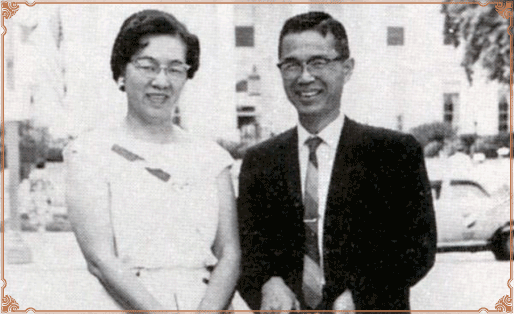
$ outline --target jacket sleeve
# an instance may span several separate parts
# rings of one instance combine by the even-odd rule
[[[261,299],[261,289],[264,283],[271,277],[273,265],[273,260],[265,246],[267,241],[264,232],[262,215],[263,211],[266,207],[265,192],[262,186],[259,163],[259,158],[249,150],[244,159],[241,168],[239,179],[238,214],[239,218],[239,227],[241,239],[242,259],[242,271],[238,286],[238,290],[252,310],[259,310]]]
[[[401,178],[405,178],[405,185],[402,185],[400,189],[405,189],[405,199],[403,205],[405,208],[406,218],[403,222],[406,234],[403,238],[406,244],[404,251],[405,255],[400,256],[401,260],[406,259],[410,267],[403,278],[405,283],[412,286],[422,279],[434,265],[437,248],[437,237],[435,215],[431,192],[431,188],[426,169],[422,149],[418,142],[413,137],[409,137],[407,146],[407,151],[404,158],[409,158],[412,163],[404,162],[410,164],[411,168],[404,168],[403,173],[400,174]],[[403,267],[399,260],[397,266]]]
[[[423,222],[424,228],[420,234],[421,246],[421,253],[425,255],[423,266],[420,270],[416,272],[410,282],[412,286],[417,283],[422,278],[423,278],[434,265],[437,249],[437,232],[434,207],[433,206],[433,200],[431,192],[431,185],[427,173],[421,146],[416,142],[417,146],[416,155],[418,158],[418,174],[420,185],[418,192],[422,199],[420,202],[420,208],[425,209],[421,211],[422,215],[420,218]]]
[[[413,137],[409,136],[403,138],[387,149],[394,152],[388,155],[393,157],[381,160],[380,169],[381,182],[379,182],[380,194],[383,199],[383,204],[388,204],[379,210],[384,211],[383,234],[372,235],[376,246],[372,256],[366,256],[354,275],[353,281],[355,289],[362,296],[357,298],[364,304],[374,304],[375,309],[405,309],[389,303],[393,298],[387,298],[380,295],[404,295],[406,291],[424,277],[434,265],[435,259],[437,240],[435,217],[432,201],[431,190],[426,170],[421,147]],[[370,299],[374,296],[378,299],[373,302],[362,298]]]

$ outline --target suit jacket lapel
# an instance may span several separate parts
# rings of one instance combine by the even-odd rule
[[[356,137],[355,123],[351,120],[345,117],[344,125],[341,134],[332,170],[330,183],[328,191],[327,202],[327,210],[337,204],[340,204],[342,200],[341,198],[345,196],[347,187],[349,183],[348,171],[352,161],[351,151],[352,143]]]
[[[336,230],[349,230],[346,223],[347,219],[351,214],[351,204],[349,204],[347,196],[350,184],[356,184],[350,181],[350,172],[354,164],[353,148],[355,140],[359,138],[359,129],[357,124],[346,117],[340,138],[333,166],[330,183],[328,191],[324,223],[324,232],[323,246],[325,255],[331,250],[336,249],[340,249],[342,238],[336,238],[332,239],[332,233]],[[328,270],[329,265],[326,264],[327,260],[325,260],[325,266]]]
[[[301,181],[299,163],[298,135],[297,128],[293,128],[295,129],[290,130],[290,135],[284,144],[284,154],[285,156],[284,161],[285,180],[286,178],[288,189],[289,195],[293,201],[294,207],[301,207],[302,205]]]
[[[346,192],[349,182],[348,170],[351,165],[352,156],[351,155],[351,148],[355,139],[359,137],[357,124],[346,117],[340,138],[332,171],[329,189],[327,199],[324,226],[324,230],[330,230],[330,225],[334,217],[331,215],[339,215],[336,213],[332,212],[332,208],[339,210],[345,198]],[[298,132],[296,128],[290,129],[282,144],[284,160],[283,169],[285,172],[285,178],[288,189],[289,196],[293,201],[294,207],[299,208],[299,214],[303,217],[303,204],[301,188],[301,181],[299,163]]]

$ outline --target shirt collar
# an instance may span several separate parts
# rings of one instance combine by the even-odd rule
[[[310,133],[298,122],[298,138],[300,146],[305,145],[305,141],[309,138],[315,136],[320,137],[323,141],[323,143],[327,144],[331,148],[336,150],[344,124],[344,115],[340,114],[337,118],[328,125],[316,135]]]

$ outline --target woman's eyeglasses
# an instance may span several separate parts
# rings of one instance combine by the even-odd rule
[[[182,62],[178,61],[173,61],[167,65],[162,65],[153,58],[144,57],[133,60],[131,62],[140,72],[149,78],[156,78],[162,69],[168,78],[175,79],[185,79],[187,76],[187,72],[191,66]]]

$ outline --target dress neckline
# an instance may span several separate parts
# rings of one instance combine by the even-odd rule
[[[139,145],[147,147],[169,147],[177,145],[186,144],[191,142],[192,140],[188,132],[178,126],[174,125],[172,131],[174,134],[175,139],[171,141],[159,143],[160,142],[148,141],[140,138],[131,133],[129,129],[124,120],[123,120],[115,126],[115,131],[116,137],[123,141],[129,141],[133,144]]]

